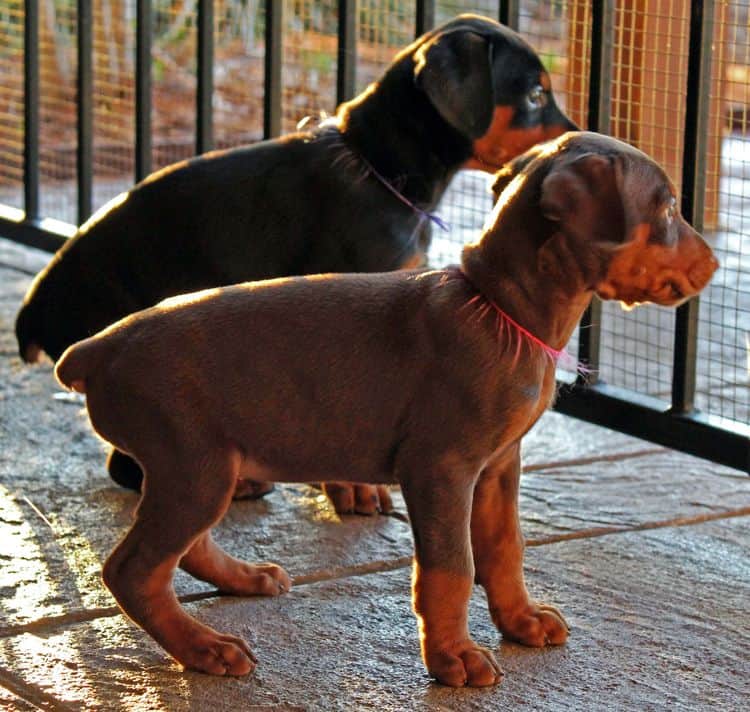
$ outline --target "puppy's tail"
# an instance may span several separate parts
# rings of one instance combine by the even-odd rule
[[[71,239],[54,255],[46,267],[35,277],[26,294],[16,319],[15,329],[20,357],[27,363],[37,362],[44,351],[55,362],[68,347],[117,319],[119,314],[110,315],[106,313],[107,301],[105,293],[91,286],[91,280],[83,277],[84,272],[78,252],[74,249],[78,238]],[[105,309],[105,319],[100,315]]]
[[[38,329],[37,325],[38,319],[35,308],[34,303],[30,302],[25,302],[21,308],[16,319],[15,330],[21,359],[27,363],[33,363],[38,361],[43,350],[39,343],[35,335]]]
[[[61,278],[61,266],[64,272],[64,265],[58,252],[46,267],[37,275],[29,288],[16,318],[15,329],[20,357],[27,363],[33,363],[39,360],[42,352],[46,352],[53,360],[57,359],[68,346],[86,336],[86,331],[80,333],[77,304],[81,303],[82,296],[72,288],[68,289],[66,284]]]
[[[94,344],[93,339],[89,338],[75,344],[66,349],[54,368],[54,374],[59,383],[68,389],[84,394],[86,390],[86,379],[91,370],[92,366]]]

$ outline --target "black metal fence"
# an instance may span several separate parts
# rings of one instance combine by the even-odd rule
[[[746,232],[750,224],[750,58],[747,3],[716,0],[633,0],[516,0],[473,2],[422,0],[45,0],[7,0],[0,9],[0,236],[53,251],[102,203],[156,168],[194,153],[279,135],[305,115],[331,109],[372,81],[398,48],[440,21],[467,10],[492,16],[521,31],[541,53],[565,110],[580,124],[633,142],[665,165],[682,192],[682,213],[714,243],[723,266],[705,294],[674,312],[648,306],[627,315],[616,306],[594,302],[572,344],[592,371],[585,381],[563,373],[558,410],[741,469],[750,466],[750,362],[750,247]],[[449,239],[436,239],[430,258],[435,265],[454,260],[461,243],[474,237],[490,207],[485,178],[466,172],[457,179],[440,207],[455,229]]]

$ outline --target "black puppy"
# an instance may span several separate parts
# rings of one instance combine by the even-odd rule
[[[251,280],[310,273],[387,271],[421,264],[429,238],[428,212],[436,206],[453,175],[463,166],[494,170],[529,147],[575,127],[556,107],[547,75],[537,55],[516,33],[487,18],[465,14],[421,37],[401,52],[379,81],[339,109],[334,120],[314,130],[239,149],[214,153],[158,171],[98,213],[62,248],[31,286],[17,319],[16,330],[21,357],[30,363],[43,351],[56,360],[66,347],[124,316],[175,294]],[[386,489],[361,486],[328,487],[337,510],[369,512],[390,507]],[[142,479],[139,467],[117,451],[109,460],[110,475],[119,483],[137,490]],[[256,495],[271,488],[256,485]]]

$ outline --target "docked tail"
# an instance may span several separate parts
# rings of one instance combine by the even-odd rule
[[[55,376],[59,383],[69,389],[81,393],[86,393],[86,377],[90,370],[91,338],[70,346],[57,362],[54,371]]]
[[[19,354],[22,360],[27,363],[33,363],[38,361],[43,349],[39,343],[36,335],[39,331],[39,317],[34,302],[25,302],[21,308],[16,319],[15,330],[19,350]]]
[[[27,292],[16,319],[15,329],[20,358],[28,363],[36,362],[44,351],[54,362],[60,357],[67,347],[81,340],[117,319],[119,314],[109,319],[101,318],[101,311],[107,307],[106,294],[93,291],[81,270],[77,253],[66,249],[67,243],[36,277]],[[98,323],[92,315],[99,319]]]
[[[56,257],[35,279],[26,294],[16,319],[15,330],[20,358],[28,364],[38,361],[42,352],[47,353],[53,360],[57,360],[68,346],[88,335],[81,328],[81,320],[76,312],[76,304],[80,303],[82,296],[79,291],[66,288],[67,284],[59,279],[59,268],[60,262]]]

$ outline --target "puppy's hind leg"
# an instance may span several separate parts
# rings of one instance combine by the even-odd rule
[[[142,470],[136,461],[128,455],[112,447],[108,455],[106,466],[112,480],[122,487],[136,491],[141,491],[143,476]],[[274,484],[269,482],[257,482],[249,480],[238,480],[233,497],[235,499],[259,499],[274,490]]]
[[[203,443],[190,447],[168,451],[157,443],[151,453],[137,453],[145,471],[143,494],[133,526],[106,561],[103,572],[104,581],[125,613],[152,636],[162,647],[187,668],[218,675],[243,675],[253,670],[256,660],[245,642],[237,637],[220,633],[192,618],[180,606],[172,585],[174,571],[180,561],[224,514],[230,502],[239,466],[239,453],[230,449],[218,450]]]
[[[195,577],[213,584],[222,592],[241,596],[260,595],[274,596],[288,591],[291,586],[291,580],[285,570],[273,563],[251,564],[235,558],[226,553],[214,542],[210,531],[205,531],[181,559],[179,567]]]

